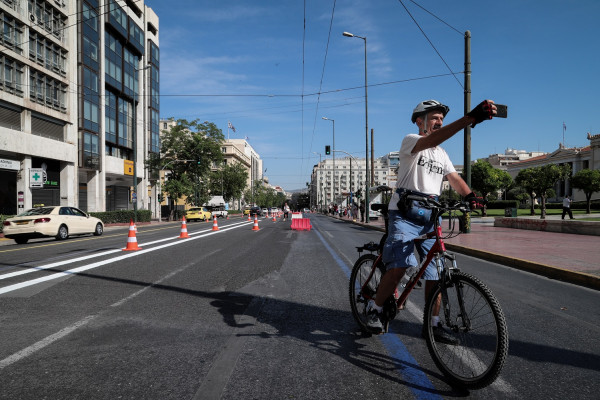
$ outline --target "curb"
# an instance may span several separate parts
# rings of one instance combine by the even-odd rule
[[[505,256],[500,254],[475,249],[449,243],[445,243],[446,249],[466,255],[501,264],[513,268],[569,283],[590,288],[596,290],[600,290],[600,278],[590,274],[572,271],[556,267],[517,258]]]
[[[600,290],[600,277],[584,273],[572,271],[552,266],[490,252],[448,243],[444,243],[447,249],[459,253],[504,265],[509,267],[543,276],[549,278],[585,287],[596,290]],[[338,220],[351,223],[374,230],[385,232],[384,228],[356,222],[352,221],[346,221],[340,218],[330,217]]]

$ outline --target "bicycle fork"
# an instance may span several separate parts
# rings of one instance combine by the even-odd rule
[[[471,328],[471,324],[467,311],[466,313],[465,304],[463,298],[463,289],[460,283],[455,284],[452,282],[451,271],[459,271],[456,262],[455,256],[447,253],[437,255],[436,260],[436,266],[440,277],[443,273],[443,279],[440,279],[440,292],[442,299],[442,307],[443,307],[447,326],[452,330],[456,332],[461,331],[469,331]],[[456,291],[457,300],[460,311],[457,315],[456,321],[451,321],[451,307],[448,294],[448,289],[453,287]],[[447,262],[444,258],[448,259],[451,263],[451,268],[446,268],[443,263]],[[462,325],[458,324],[459,320],[462,320]]]

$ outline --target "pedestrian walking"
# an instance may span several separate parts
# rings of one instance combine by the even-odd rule
[[[570,219],[573,219],[573,213],[572,215],[571,205],[572,201],[569,196],[568,195],[564,197],[563,202],[563,208],[561,220],[562,219],[564,220],[566,214],[568,213]]]

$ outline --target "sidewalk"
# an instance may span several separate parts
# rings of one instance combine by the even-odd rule
[[[471,230],[470,234],[461,234],[453,238],[444,240],[448,250],[472,256],[552,278],[600,290],[600,266],[598,248],[600,244],[600,237],[594,236],[506,228],[493,226],[494,217],[472,219]],[[368,224],[353,221],[346,218],[336,218],[340,220],[383,231],[384,225],[382,220],[372,221]],[[448,230],[448,221],[444,221],[443,230]],[[560,219],[560,216],[549,216],[548,219]],[[458,222],[455,229],[458,230]]]

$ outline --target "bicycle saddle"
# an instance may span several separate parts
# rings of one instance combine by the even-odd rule
[[[379,211],[382,213],[387,214],[388,212],[388,205],[386,204],[378,203],[374,203],[369,206],[371,206],[371,210],[375,211]]]
[[[360,247],[356,247],[358,252],[361,252],[365,250],[367,251],[374,252],[378,250],[379,246],[380,245],[374,242],[369,242]]]

